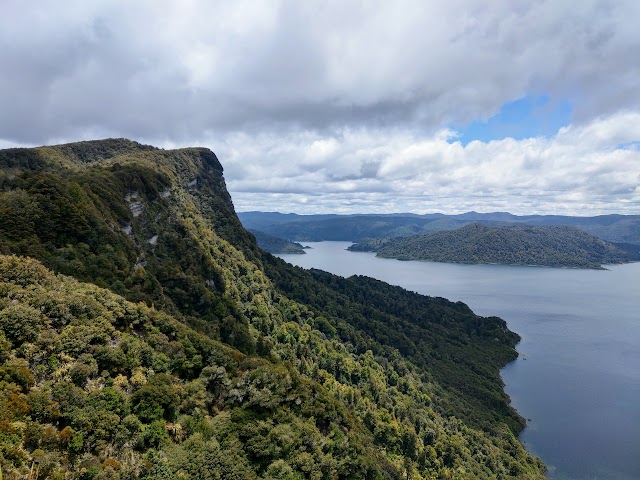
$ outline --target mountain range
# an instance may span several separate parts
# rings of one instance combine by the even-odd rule
[[[472,223],[479,223],[490,226],[526,225],[535,226],[558,225],[567,225],[575,227],[601,239],[618,244],[640,245],[640,215],[605,215],[589,217],[542,215],[517,216],[505,212],[483,213],[472,212],[456,215],[447,215],[438,213],[421,215],[406,213],[389,214],[331,215],[301,215],[270,212],[240,212],[238,216],[246,228],[256,229],[277,237],[294,241],[322,241],[326,240],[359,242],[367,239],[427,234],[442,231],[453,230]]]

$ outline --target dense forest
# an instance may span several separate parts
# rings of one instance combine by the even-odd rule
[[[504,212],[484,213],[471,212],[455,215],[447,215],[438,213],[421,215],[405,213],[389,214],[331,215],[307,215],[285,214],[274,212],[239,212],[239,217],[245,227],[257,229],[278,237],[298,241],[348,241],[359,242],[369,239],[429,234],[441,231],[454,230],[472,223],[480,223],[487,226],[529,225],[534,226],[569,225],[609,242],[636,247],[640,246],[640,215],[621,215],[615,214],[590,217],[579,217],[552,215],[540,215],[518,216]]]
[[[376,251],[377,256],[402,260],[416,260],[458,263],[488,263],[518,265],[602,269],[602,264],[613,264],[640,261],[640,248],[624,249],[590,235],[574,227],[562,225],[536,227],[532,226],[520,226],[488,227],[477,222],[454,230],[425,235],[396,238],[372,239],[350,246],[350,251]]]
[[[267,252],[274,254],[304,254],[306,253],[303,247],[298,243],[288,241],[265,233],[258,230],[248,229],[249,232],[255,237],[258,247]]]
[[[364,277],[345,278],[292,267],[260,249],[236,217],[217,157],[207,149],[162,150],[122,139],[0,151],[0,360],[0,467],[3,479],[379,479],[544,478],[544,464],[527,453],[515,436],[525,423],[509,405],[498,369],[516,356],[517,337],[501,319],[478,317],[464,304],[419,295]]]

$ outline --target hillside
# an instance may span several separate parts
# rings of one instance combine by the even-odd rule
[[[456,227],[463,223],[444,221],[439,218],[424,219],[417,216],[374,215],[361,215],[333,216],[329,217],[321,215],[283,215],[278,217],[273,214],[260,215],[256,212],[250,212],[246,214],[241,213],[239,217],[246,228],[250,229],[254,228],[259,229],[271,235],[295,241],[357,241],[370,238],[413,235],[423,233],[428,233]]]
[[[576,228],[563,225],[538,227],[524,226],[488,227],[477,222],[452,231],[441,232],[429,235],[369,240],[349,247],[350,251],[374,251],[381,257],[403,260],[418,260],[457,263],[493,263],[500,264],[602,269],[602,264],[610,264],[640,261],[640,252],[635,249],[624,250],[608,242],[603,241]]]
[[[291,242],[265,233],[258,230],[248,229],[248,230],[255,238],[258,246],[265,251],[274,254],[304,254],[306,253],[303,247],[298,243]]]
[[[466,305],[414,294],[365,277],[340,278],[326,273],[295,268],[261,250],[236,217],[217,156],[205,148],[162,150],[125,140],[106,140],[57,146],[0,151],[0,254],[0,307],[0,465],[4,479],[33,478],[155,479],[254,478],[268,479],[543,478],[544,465],[525,451],[515,435],[525,423],[510,406],[499,375],[499,368],[515,357],[518,338],[501,319],[477,317]]]
[[[273,235],[295,241],[349,241],[358,242],[369,239],[429,234],[441,231],[453,230],[472,223],[479,223],[490,226],[527,225],[535,226],[570,225],[608,242],[640,246],[640,215],[606,215],[590,217],[579,217],[548,215],[517,216],[505,212],[485,213],[470,212],[457,215],[431,214],[423,215],[405,214],[319,215],[302,215],[259,212],[240,212],[239,217],[246,228],[255,228]]]

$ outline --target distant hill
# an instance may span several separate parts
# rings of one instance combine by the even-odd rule
[[[540,266],[601,269],[603,264],[614,264],[640,260],[640,249],[624,249],[588,234],[577,228],[565,225],[545,226],[532,226],[522,225],[498,227],[488,227],[479,223],[473,223],[453,231],[439,232],[433,234],[399,238],[374,239],[351,246],[350,251],[376,251],[377,256],[402,260],[421,260],[454,263],[531,265]]]
[[[239,217],[245,228],[250,229],[254,228],[275,236],[293,241],[358,241],[370,238],[378,238],[394,236],[406,236],[457,228],[468,222],[452,220],[441,215],[431,217],[408,214],[380,215],[336,215],[332,216],[314,215],[290,215],[279,217],[275,217],[268,213],[263,219],[254,212],[250,214],[240,213]],[[272,224],[268,222],[275,220]]]
[[[456,229],[471,223],[480,223],[489,226],[524,225],[540,226],[549,225],[571,225],[601,239],[614,243],[624,243],[632,245],[640,245],[640,215],[606,215],[590,217],[580,217],[549,215],[540,215],[518,216],[503,212],[485,213],[469,212],[458,215],[431,214],[421,215],[408,213],[388,214],[338,215],[307,215],[283,214],[272,212],[242,212],[238,215],[245,228],[256,229],[278,237],[294,241],[322,241],[326,240],[359,242],[366,239],[418,235]]]
[[[245,228],[248,228],[264,231],[264,227],[297,221],[320,220],[338,217],[340,215],[335,214],[313,215],[302,215],[291,213],[287,214],[278,212],[268,212],[251,211],[238,213],[242,223],[250,226]]]
[[[250,229],[249,230],[254,236],[259,247],[268,252],[274,254],[304,254],[306,253],[303,247],[298,243],[288,241],[265,233],[258,230]]]

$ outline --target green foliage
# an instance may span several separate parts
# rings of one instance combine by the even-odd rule
[[[520,338],[508,330],[504,321],[494,317],[484,318],[474,315],[466,305],[416,294],[367,277],[353,277],[346,279],[325,272],[283,267],[284,262],[272,256],[265,263],[267,270],[278,286],[294,299],[311,306],[333,320],[333,328],[344,341],[353,344],[360,353],[371,349],[376,355],[390,359],[398,356],[389,347],[395,349],[426,373],[449,391],[440,393],[442,397],[437,407],[443,415],[464,418],[469,424],[484,428],[506,422],[516,433],[523,427],[523,421],[509,406],[509,400],[503,392],[499,369],[517,356],[513,348]],[[324,358],[322,366],[340,379],[353,377],[352,373],[343,372],[345,366],[338,360],[334,361]],[[315,323],[321,331],[329,331],[326,318],[317,316]],[[400,364],[396,368],[401,371],[411,367]],[[399,384],[400,389],[409,390],[409,384]],[[389,374],[389,381],[398,382],[395,375]]]
[[[178,393],[173,385],[172,378],[166,374],[157,374],[150,377],[145,385],[134,393],[131,398],[134,412],[142,421],[151,422],[164,419],[169,420],[173,420],[175,416],[175,408],[179,399]]]
[[[265,233],[258,230],[249,229],[248,231],[255,237],[258,246],[265,251],[274,254],[304,254],[306,253],[303,247],[298,243],[291,242]]]
[[[6,338],[14,344],[20,344],[34,340],[37,336],[41,325],[40,312],[27,305],[15,304],[7,307],[0,312],[0,327],[3,331]]]
[[[500,319],[476,317],[465,305],[423,297],[365,278],[342,279],[327,274],[297,270],[261,251],[236,219],[217,158],[206,149],[156,150],[126,141],[112,140],[0,153],[0,162],[14,172],[2,178],[0,204],[23,205],[21,213],[33,220],[33,241],[26,243],[0,230],[0,247],[5,253],[31,254],[56,271],[90,283],[52,273],[35,260],[14,256],[0,256],[0,313],[8,319],[0,337],[0,466],[6,478],[20,478],[35,463],[52,478],[306,478],[313,479],[542,478],[543,465],[527,453],[514,435],[522,425],[503,392],[497,370],[514,355],[516,338]],[[64,217],[39,227],[49,200]]]
[[[601,264],[621,263],[640,260],[640,256],[637,251],[626,251],[617,246],[592,236],[577,228],[565,225],[545,226],[518,226],[488,227],[478,223],[474,223],[455,230],[427,235],[398,238],[373,239],[348,247],[353,251],[376,251],[377,256],[402,260],[421,260],[456,263],[490,263],[560,267],[602,269]]]

